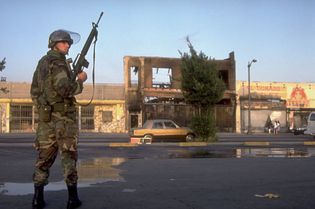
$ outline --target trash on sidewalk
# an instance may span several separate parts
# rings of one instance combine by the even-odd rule
[[[126,188],[122,190],[122,192],[131,193],[136,192],[136,189],[134,189]]]
[[[269,193],[267,193],[263,195],[257,194],[255,194],[255,197],[266,198],[272,199],[273,198],[277,198],[281,197],[277,194]]]

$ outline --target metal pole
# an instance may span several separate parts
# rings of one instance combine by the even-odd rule
[[[251,134],[251,100],[250,85],[250,68],[251,64],[249,61],[248,66],[248,130],[247,134]]]
[[[250,70],[251,64],[257,62],[257,61],[258,60],[254,59],[250,62],[248,62],[248,130],[247,134],[251,134],[252,133],[251,120],[251,96],[250,81]]]

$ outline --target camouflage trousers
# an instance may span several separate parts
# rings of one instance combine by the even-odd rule
[[[59,150],[60,154],[61,162],[65,181],[67,185],[72,185],[77,183],[78,178],[76,165],[78,157],[77,152],[77,141],[78,129],[76,121],[75,116],[71,117],[65,116],[57,112],[53,112],[51,117],[51,121],[47,122],[39,121],[36,136],[35,143],[35,147],[38,151],[38,155],[33,176],[33,181],[35,185],[47,185],[48,183],[49,171],[55,160]]]

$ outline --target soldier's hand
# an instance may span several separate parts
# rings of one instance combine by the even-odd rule
[[[83,71],[81,72],[77,75],[77,79],[83,82],[85,82],[87,79],[87,74]]]

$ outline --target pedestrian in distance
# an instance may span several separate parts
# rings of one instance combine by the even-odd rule
[[[275,120],[274,125],[274,134],[278,134],[280,124],[278,120]]]
[[[268,133],[271,134],[272,129],[273,125],[271,124],[269,125],[268,126]]]
[[[280,131],[281,125],[279,119],[278,121],[277,124],[278,122],[277,130],[277,134],[281,132]]]
[[[79,207],[82,204],[78,197],[77,186],[78,177],[76,165],[78,157],[77,150],[78,127],[77,125],[75,99],[74,95],[80,94],[83,89],[83,83],[87,80],[87,76],[84,71],[80,72],[75,79],[71,79],[72,73],[69,63],[65,60],[73,41],[70,31],[60,30],[56,30],[50,34],[48,46],[49,50],[46,55],[41,58],[33,75],[32,83],[30,92],[34,104],[38,111],[38,127],[36,132],[35,147],[38,153],[33,176],[34,188],[34,194],[32,204],[33,209],[41,209],[45,207],[44,194],[44,186],[48,184],[49,171],[55,160],[59,151],[66,185],[68,189],[68,197],[67,208],[70,209]]]

